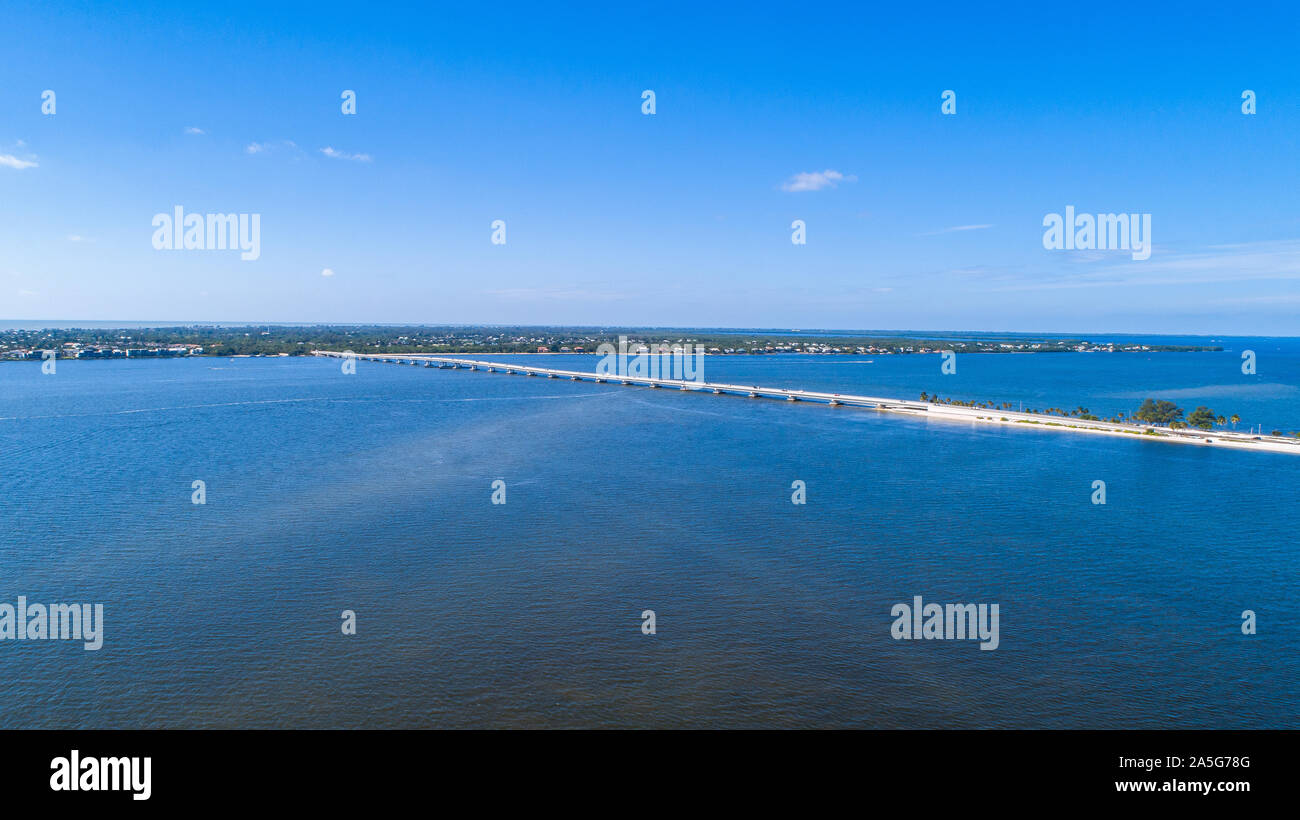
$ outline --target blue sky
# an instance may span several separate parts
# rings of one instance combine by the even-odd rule
[[[688,3],[621,10],[602,4],[383,7],[327,4],[6,3],[0,35],[0,319],[587,324],[942,329],[1300,335],[1300,64],[1294,40],[1300,13],[1281,4],[1239,11],[1207,4],[1146,11],[1133,4],[890,7],[740,4],[712,11]],[[1042,218],[1069,205],[1081,212],[1151,213],[1154,253],[1143,262],[1116,251],[1045,251]],[[179,204],[188,212],[261,214],[261,258],[248,263],[229,251],[155,251],[151,219]],[[798,174],[842,174],[816,190],[786,190]],[[357,115],[340,113],[342,90],[357,91]],[[807,223],[807,245],[790,243],[792,220]],[[943,90],[957,92],[957,115],[940,113]],[[56,115],[41,114],[42,90],[57,92]],[[506,220],[507,244],[492,245],[490,224]],[[1242,90],[1257,92],[1257,114],[1242,114]],[[641,114],[642,90],[656,91],[656,114]]]

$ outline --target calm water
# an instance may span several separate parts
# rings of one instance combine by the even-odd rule
[[[50,377],[36,363],[0,364],[0,601],[104,602],[105,648],[87,653],[75,642],[0,642],[0,727],[785,727],[1300,727],[1300,627],[1296,548],[1300,458],[1032,430],[980,428],[803,404],[363,363],[347,378],[334,360],[63,361]],[[913,397],[917,393],[1130,411],[1148,394],[1282,429],[1300,429],[1300,347],[1295,340],[1232,340],[1227,353],[1140,355],[1067,354],[959,356],[957,376],[940,376],[938,357],[709,358],[707,379]],[[890,607],[920,594],[929,601],[1000,603],[1001,648],[982,653],[972,641],[892,641]],[[1239,373],[1243,346],[1259,353],[1259,375]],[[594,357],[546,357],[545,362],[591,370]],[[340,611],[357,611],[358,635],[340,635]],[[1258,612],[1259,635],[1241,635],[1241,610]],[[641,635],[641,610],[658,612],[658,635]],[[490,504],[492,480],[507,481],[507,505]],[[808,504],[790,504],[790,483],[807,482]],[[1089,503],[1095,479],[1107,481],[1108,504]],[[190,503],[193,480],[207,481],[207,505]]]

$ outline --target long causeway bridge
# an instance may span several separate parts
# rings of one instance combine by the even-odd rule
[[[642,387],[679,390],[818,403],[833,406],[863,407],[888,412],[924,416],[952,421],[1027,425],[1065,431],[1140,436],[1144,439],[1300,454],[1300,439],[1272,436],[1258,436],[1243,432],[1184,430],[1145,427],[1133,424],[1088,420],[990,408],[958,406],[913,400],[750,385],[580,371],[421,354],[359,354],[344,352],[315,350],[311,353],[316,356],[445,369],[454,369]]]
[[[643,376],[577,371],[466,359],[417,354],[383,355],[351,354],[328,351],[312,351],[313,355],[397,364],[454,369],[480,370],[490,373],[512,374],[655,388],[665,388],[747,396],[751,398],[776,398],[792,401],[818,402],[834,406],[843,405],[866,407],[884,410],[926,412],[934,405],[924,402],[856,395],[722,383]]]

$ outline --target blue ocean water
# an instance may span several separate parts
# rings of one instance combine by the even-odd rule
[[[0,601],[103,602],[104,648],[90,653],[73,641],[0,641],[0,727],[1300,727],[1300,628],[1296,548],[1300,458],[1041,430],[1005,429],[877,414],[869,410],[361,362],[350,377],[331,359],[210,359],[65,362],[49,377],[34,363],[0,364]],[[938,357],[709,357],[706,379],[911,397],[923,390],[947,396],[1130,412],[1146,394],[1242,415],[1242,424],[1300,430],[1300,342],[1231,339],[1224,353],[962,355],[955,376],[940,376]],[[1001,645],[993,652],[968,641],[893,641],[891,607],[918,594],[927,601],[999,603]],[[526,358],[591,371],[594,356]],[[1241,348],[1258,353],[1258,375],[1240,373]],[[357,612],[357,635],[340,634],[340,611]],[[656,610],[657,635],[641,634],[642,610]],[[1244,609],[1257,612],[1258,635],[1241,634]],[[191,504],[193,480],[207,482],[207,504]],[[1093,480],[1107,482],[1107,504],[1091,504]],[[506,481],[507,504],[491,504],[493,480]],[[793,481],[807,483],[807,505],[791,504]]]

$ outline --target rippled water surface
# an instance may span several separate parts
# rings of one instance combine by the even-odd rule
[[[906,418],[857,409],[361,362],[354,377],[326,359],[210,359],[60,363],[49,377],[34,362],[0,365],[0,601],[103,602],[105,647],[93,653],[72,642],[0,641],[0,727],[1297,727],[1300,723],[1300,597],[1297,592],[1300,457]],[[954,397],[1132,411],[1146,394],[1242,415],[1242,425],[1300,429],[1300,347],[1292,340],[1234,340],[1222,354],[1073,354],[960,356],[957,376],[940,376],[937,356],[708,358],[706,379],[913,397],[922,389]],[[929,601],[999,603],[1001,647],[991,653],[968,641],[893,641],[889,608],[917,594]],[[591,371],[595,357],[529,357],[529,361]],[[1240,374],[1240,349],[1250,344],[1260,356],[1258,376]],[[343,609],[357,612],[358,635],[339,633]],[[1257,612],[1259,635],[1241,634],[1242,610]],[[640,633],[642,610],[656,610],[658,635]],[[490,504],[493,480],[507,482],[507,504]],[[791,504],[792,481],[807,483],[807,505]],[[207,482],[207,504],[191,504],[193,480]],[[1093,481],[1107,482],[1107,505],[1091,504]]]

